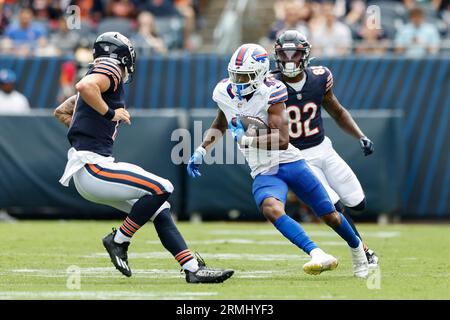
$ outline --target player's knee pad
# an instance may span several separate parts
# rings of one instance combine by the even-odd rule
[[[363,200],[357,205],[353,207],[350,207],[350,209],[357,211],[363,211],[366,207],[366,200],[364,197]]]
[[[167,179],[161,179],[161,184],[164,188],[164,192],[170,194],[174,191],[174,187],[172,183]]]
[[[161,206],[153,215],[150,220],[153,221],[154,221],[157,216],[164,211],[165,213],[165,210],[169,211],[171,207],[170,203],[166,201],[165,201]]]

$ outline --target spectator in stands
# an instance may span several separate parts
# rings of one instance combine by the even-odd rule
[[[282,15],[283,19],[276,21],[269,32],[268,37],[271,42],[275,41],[279,33],[285,30],[290,29],[295,29],[304,34],[308,37],[308,29],[305,22],[302,18],[307,19],[310,13],[310,10],[308,6],[303,6],[296,1],[286,1],[282,2],[284,10]],[[280,16],[280,13],[277,14]]]
[[[134,3],[130,0],[109,0],[106,9],[106,15],[121,18],[134,18],[136,15],[136,9]]]
[[[0,114],[23,114],[29,112],[30,108],[27,98],[22,94],[15,90],[16,77],[15,73],[11,70],[7,69],[2,69],[0,72]]]
[[[154,25],[154,18],[152,14],[148,11],[144,11],[139,14],[138,19],[138,28],[137,35],[133,36],[131,40],[140,54],[147,55],[155,52],[162,54],[167,52],[167,49],[164,44],[162,40],[157,36],[156,31]]]
[[[384,54],[387,50],[389,46],[389,42],[386,38],[382,28],[376,28],[372,25],[366,19],[358,31],[358,35],[361,40],[356,44],[355,53],[359,54],[370,55],[380,55]]]
[[[192,0],[175,0],[175,6],[178,12],[183,16],[184,20],[184,33],[183,37],[184,41],[184,48],[188,50],[192,50],[193,49],[191,41],[191,36],[195,28],[196,19],[194,10]]]
[[[66,19],[64,17],[60,17],[58,23],[58,29],[54,32],[50,34],[49,41],[50,45],[57,49],[57,54],[72,54],[74,50],[77,46],[80,39],[80,34],[79,30],[70,30],[67,25]]]
[[[29,1],[35,14],[35,18],[38,19],[50,22],[51,28],[57,25],[58,20],[63,14],[61,6],[63,1],[55,0],[42,0],[38,1]]]
[[[10,21],[10,17],[12,16],[13,10],[11,9],[13,9],[11,5],[7,5],[4,1],[0,1],[0,35],[2,35],[6,29]]]
[[[21,55],[25,55],[31,53],[33,49],[37,46],[39,40],[45,39],[46,32],[40,25],[33,23],[33,19],[34,15],[32,9],[25,7],[20,10],[18,17],[18,22],[12,24],[7,28],[5,33],[6,39],[5,45],[14,48],[14,53]]]
[[[352,36],[350,28],[342,22],[338,21],[334,12],[334,4],[330,2],[327,2],[322,5],[322,15],[316,18],[314,24],[311,24],[311,35],[310,39],[313,46],[314,53],[319,55],[328,56],[337,56],[349,53],[352,45]]]
[[[446,33],[447,39],[450,39],[450,0],[441,0],[443,1],[439,1],[437,8],[439,12],[439,15],[440,17],[447,27],[447,31]]]
[[[427,53],[437,53],[439,49],[440,37],[436,26],[425,22],[425,18],[423,10],[420,7],[416,7],[410,10],[410,22],[402,27],[398,32],[395,40],[397,53],[404,53],[410,56],[421,56]]]
[[[175,16],[180,14],[179,13],[174,4],[173,0],[141,0],[141,10],[150,11],[154,16],[161,17]]]
[[[350,4],[350,9],[348,13],[346,15],[344,21],[351,29],[355,30],[359,28],[359,26],[361,26],[365,16],[366,10],[366,6],[363,0],[353,0]]]
[[[76,94],[75,86],[77,79],[78,81],[77,74],[77,61],[66,61],[61,65],[60,82],[60,86],[58,94],[58,101],[61,103],[70,97]]]
[[[182,33],[181,37],[168,36],[167,38],[179,38],[179,40],[170,39],[171,44],[166,42],[166,46],[172,47],[175,43],[177,47],[181,47],[188,50],[192,50],[191,36],[195,26],[195,13],[192,6],[193,6],[192,0],[154,0],[140,1],[144,3],[140,6],[144,11],[148,11],[158,18],[172,18],[174,21],[179,20],[180,28]],[[172,30],[167,30],[167,32],[181,32],[176,28]],[[175,26],[177,23],[170,23]]]
[[[101,20],[104,15],[104,6],[102,0],[71,0],[70,5],[75,5],[79,7],[80,11],[81,20],[85,22],[90,22],[97,23]]]

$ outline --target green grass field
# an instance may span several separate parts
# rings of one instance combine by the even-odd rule
[[[190,248],[201,253],[209,265],[236,269],[235,275],[224,284],[212,285],[194,285],[186,283],[178,265],[162,246],[151,224],[147,225],[137,233],[130,247],[130,265],[134,273],[133,277],[126,278],[113,268],[101,243],[101,238],[114,226],[118,226],[119,222],[87,222],[55,221],[51,222],[36,222],[0,223],[0,233],[6,238],[1,242],[0,259],[0,299],[450,299],[450,225],[361,225],[360,229],[366,241],[378,254],[381,260],[380,270],[371,272],[370,282],[352,277],[350,252],[342,240],[324,225],[305,224],[304,228],[321,247],[337,257],[340,263],[336,270],[316,276],[305,275],[301,269],[308,257],[284,239],[271,225],[264,223],[205,223],[201,224],[179,223],[179,227],[190,244]],[[69,266],[78,266],[81,272],[80,289],[67,288]]]

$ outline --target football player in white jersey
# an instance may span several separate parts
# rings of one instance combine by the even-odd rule
[[[374,146],[371,140],[365,136],[350,114],[339,102],[333,92],[333,75],[328,68],[321,66],[308,67],[311,46],[304,35],[296,30],[285,30],[277,39],[274,46],[277,65],[279,70],[272,72],[273,77],[283,82],[288,90],[288,99],[285,104],[289,118],[289,126],[290,142],[297,148],[301,150],[306,161],[324,186],[335,206],[336,210],[344,214],[357,235],[361,238],[352,220],[345,212],[344,206],[356,211],[364,211],[366,202],[364,192],[361,185],[353,171],[334,149],[330,139],[325,135],[321,112],[322,106],[343,130],[359,141],[365,156],[372,154],[374,150]],[[374,266],[378,265],[378,258],[375,253],[364,244],[365,251],[369,265]]]
[[[240,149],[243,153],[251,169],[251,174],[254,179],[253,186],[253,196],[258,207],[265,217],[291,242],[311,256],[311,260],[302,267],[307,274],[319,274],[323,271],[332,270],[337,266],[337,259],[322,251],[305,233],[301,226],[284,212],[288,187],[303,201],[311,207],[318,216],[338,233],[348,243],[352,255],[354,276],[365,278],[368,274],[368,265],[361,240],[357,236],[344,216],[336,211],[325,189],[303,159],[301,151],[289,143],[288,119],[284,102],[288,95],[286,87],[281,81],[267,78],[269,70],[269,58],[265,49],[255,44],[244,44],[236,50],[230,60],[228,67],[229,78],[218,83],[213,92],[213,100],[217,103],[219,108],[216,118],[202,143],[192,155],[187,167],[189,175],[193,177],[200,176],[199,166],[207,152],[229,128]],[[255,136],[248,136],[238,116],[250,116],[259,118],[271,129],[268,133]]]

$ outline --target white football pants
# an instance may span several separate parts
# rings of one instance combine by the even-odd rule
[[[75,186],[80,195],[87,200],[96,203],[107,205],[130,214],[132,207],[136,201],[143,196],[153,194],[172,193],[174,188],[170,181],[148,172],[137,165],[121,162],[107,162],[99,164],[87,164],[73,175]],[[171,207],[167,200],[157,211],[153,216],[152,220],[163,210]]]
[[[333,148],[331,140],[327,137],[325,137],[324,141],[318,145],[307,149],[301,150],[302,154],[309,165],[326,189],[334,205],[340,200],[346,207],[353,207],[362,202],[365,196],[361,185],[353,171],[348,165],[338,154]]]

